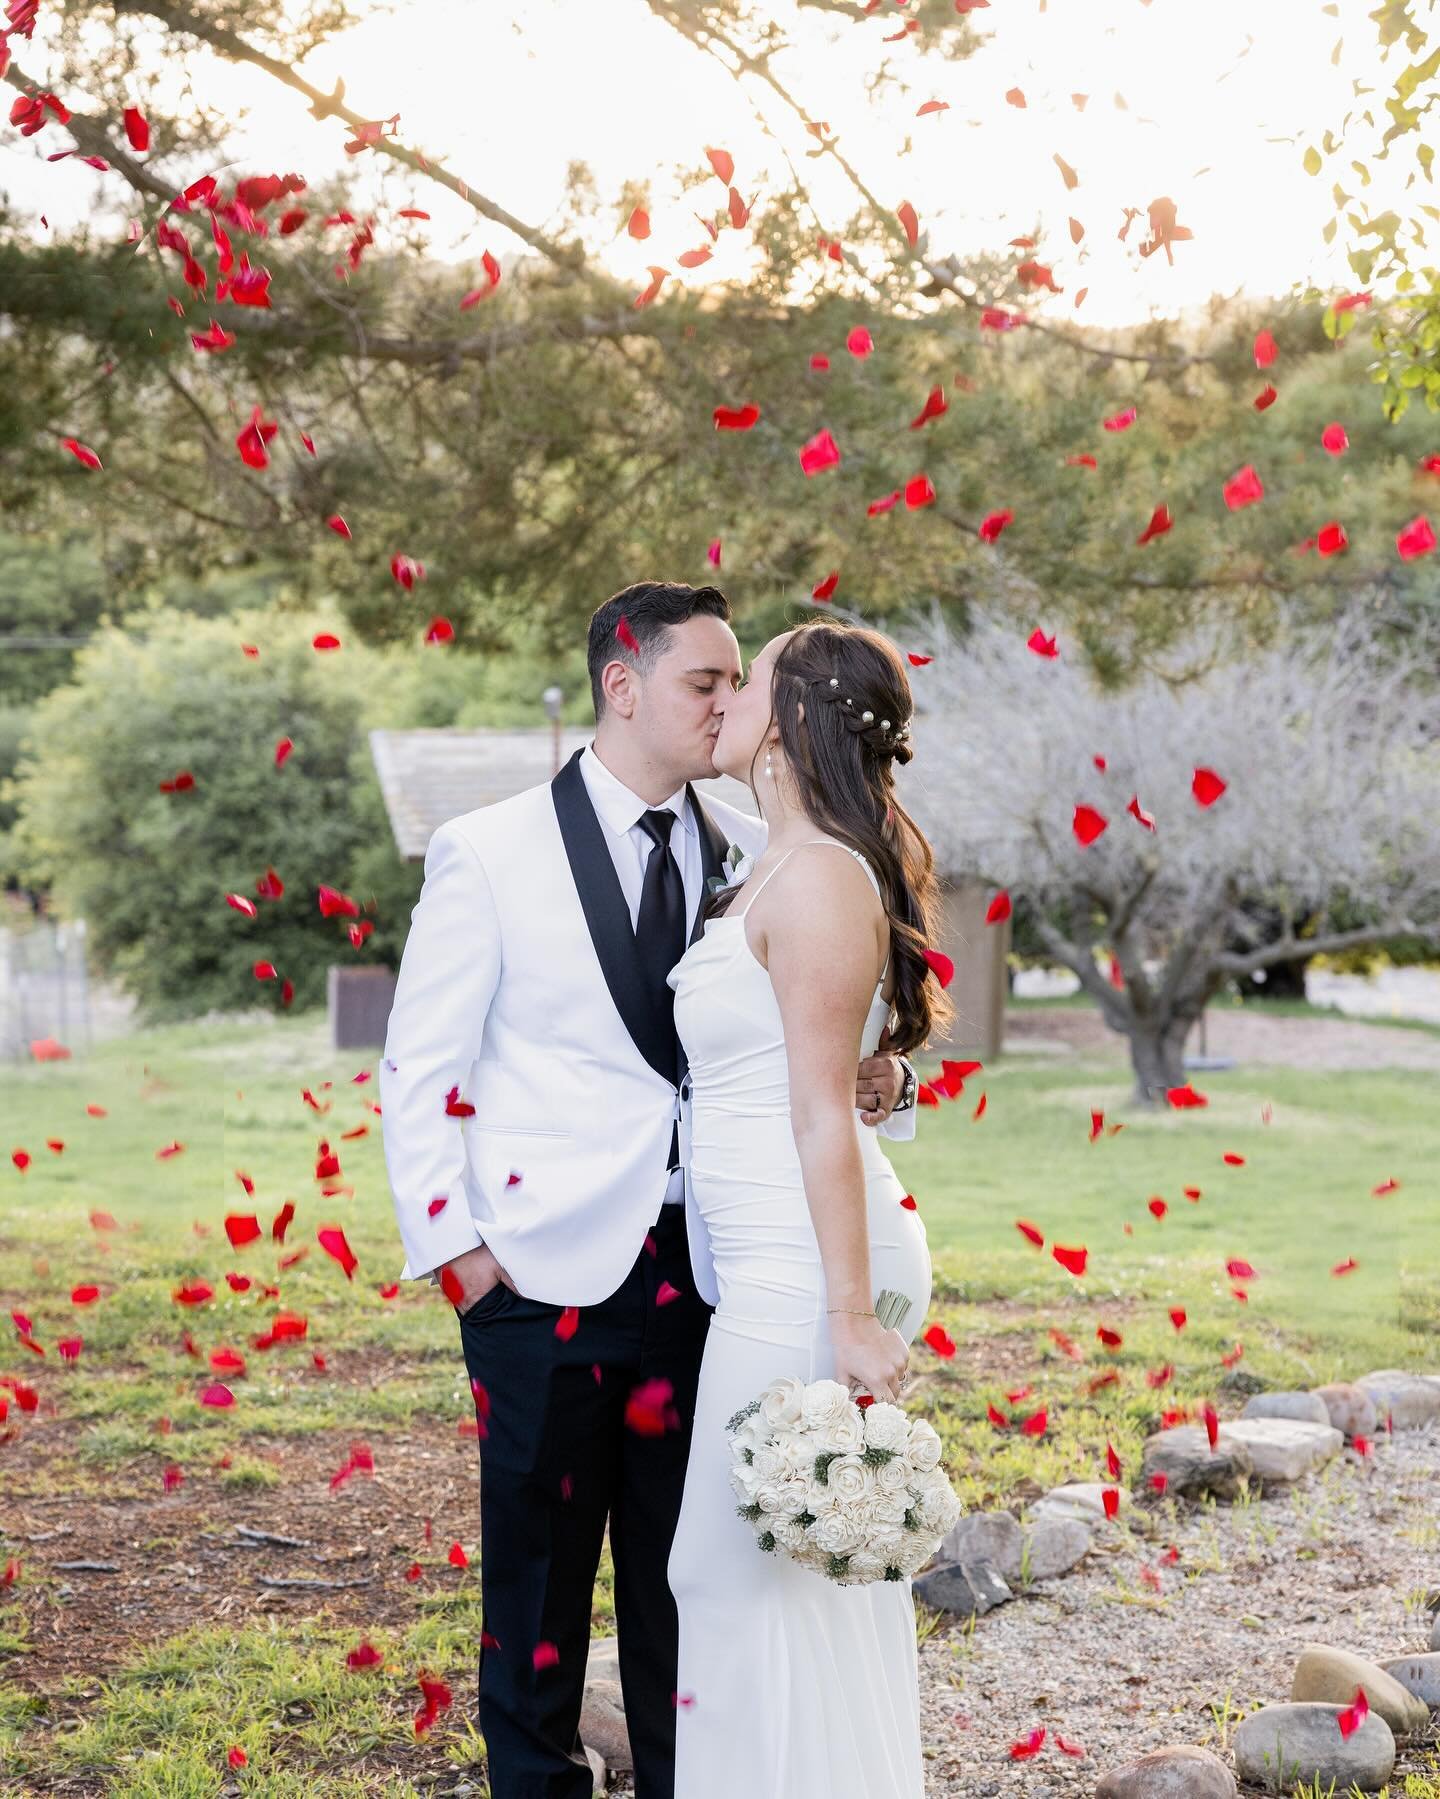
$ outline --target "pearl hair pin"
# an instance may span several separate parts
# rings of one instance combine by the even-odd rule
[[[897,743],[908,738],[910,733],[908,723],[895,728],[889,719],[879,720],[880,729],[892,742]],[[853,709],[854,702],[850,696],[844,696],[839,693],[840,682],[838,677],[832,676],[828,678],[829,697],[833,699],[843,699],[843,704],[848,708]],[[862,723],[868,726],[875,722],[875,714],[871,709],[864,709],[860,715]]]

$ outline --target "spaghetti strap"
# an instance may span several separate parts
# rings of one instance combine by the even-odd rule
[[[879,881],[868,861],[860,852],[833,838],[817,838],[795,845],[784,853],[748,896],[745,905],[737,912],[729,915],[735,918],[743,918],[767,883],[796,849],[815,845],[833,847],[843,850],[854,858],[864,870],[878,896],[882,896]],[[883,985],[889,970],[890,958],[888,954],[880,976],[879,985]]]

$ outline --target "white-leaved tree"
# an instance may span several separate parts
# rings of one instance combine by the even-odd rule
[[[1230,980],[1292,958],[1411,934],[1440,943],[1440,716],[1433,655],[1416,642],[1381,635],[1359,610],[1316,633],[1234,660],[1216,641],[1193,637],[1176,655],[1120,690],[1104,690],[1062,639],[1058,657],[1035,653],[1015,626],[982,619],[963,637],[949,632],[937,615],[911,625],[904,640],[934,653],[932,663],[915,669],[915,760],[902,776],[902,796],[933,841],[939,866],[951,878],[974,878],[1027,903],[1048,953],[1074,972],[1111,1027],[1129,1038],[1138,1100],[1153,1104],[1182,1084],[1185,1040],[1208,1000]],[[1246,902],[1276,907],[1283,930],[1262,942]],[[1091,842],[1081,843],[1085,807],[1105,822]]]

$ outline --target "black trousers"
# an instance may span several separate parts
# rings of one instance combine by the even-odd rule
[[[459,1318],[463,1351],[481,1415],[481,1577],[483,1628],[478,1681],[479,1728],[486,1742],[492,1799],[589,1799],[593,1786],[578,1738],[596,1571],[608,1518],[622,1692],[634,1759],[636,1799],[673,1799],[678,1622],[666,1568],[682,1497],[701,1358],[712,1308],[693,1290],[683,1205],[666,1205],[622,1285],[604,1301],[580,1308],[573,1336],[555,1334],[564,1308],[520,1295],[501,1282]],[[680,1295],[659,1303],[666,1283]]]

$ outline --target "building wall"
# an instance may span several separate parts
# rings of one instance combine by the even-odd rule
[[[983,921],[990,897],[989,890],[976,884],[943,882],[944,918],[939,948],[955,962],[955,973],[947,992],[956,1012],[947,1035],[934,1039],[932,1049],[941,1050],[952,1059],[968,1057],[989,1061],[999,1055],[1003,1047],[1004,1008],[1008,990],[1006,957],[1011,943],[1011,920],[989,926]]]

